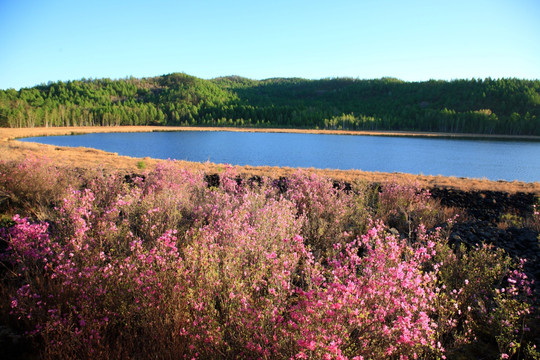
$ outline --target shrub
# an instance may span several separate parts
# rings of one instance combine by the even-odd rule
[[[405,234],[410,239],[415,236],[414,230],[421,224],[428,228],[432,228],[442,223],[447,219],[449,214],[444,212],[439,202],[431,197],[430,191],[422,189],[419,184],[415,182],[409,182],[399,183],[395,181],[390,181],[383,185],[379,197],[377,213],[377,217],[381,219],[390,227],[396,228],[400,234]]]
[[[432,303],[436,296],[433,285],[436,279],[434,273],[422,271],[422,265],[433,256],[433,242],[425,246],[410,247],[403,241],[384,232],[382,225],[378,224],[359,240],[343,246],[343,251],[330,260],[327,268],[316,267],[312,275],[312,286],[298,290],[299,298],[291,315],[291,330],[300,348],[295,358],[355,358],[420,357],[435,353],[440,350],[435,340],[435,325],[430,316],[434,310]],[[366,252],[361,258],[358,252]]]
[[[431,224],[439,220],[438,205],[415,186],[385,184],[376,214],[372,214],[373,194],[363,185],[355,183],[349,192],[335,187],[329,180],[299,172],[290,178],[285,190],[274,186],[269,179],[261,179],[260,187],[248,184],[230,166],[222,170],[219,186],[208,188],[203,175],[181,169],[176,162],[163,162],[152,171],[128,181],[120,174],[97,171],[81,174],[76,186],[64,188],[62,198],[49,208],[46,222],[17,215],[1,222],[0,235],[3,264],[0,311],[11,327],[33,340],[41,358],[263,358],[290,359],[435,358],[463,353],[477,355],[475,348],[490,356],[533,356],[535,350],[527,329],[532,313],[529,283],[521,270],[502,251],[484,247],[451,249],[441,228],[428,231],[421,221]],[[383,222],[370,219],[378,215],[409,234],[409,240],[389,232]],[[16,186],[11,180],[2,182],[0,190],[13,192]],[[49,203],[42,186],[40,203]],[[63,180],[51,179],[51,184],[61,184]],[[63,176],[60,171],[50,176]]]
[[[470,356],[478,357],[487,355],[491,358],[510,353],[515,354],[518,346],[525,347],[532,339],[527,336],[527,324],[533,321],[533,299],[529,280],[523,271],[523,263],[516,264],[502,249],[496,249],[486,244],[469,250],[463,245],[456,249],[452,249],[443,237],[436,244],[436,254],[434,258],[434,265],[438,270],[437,323],[439,341],[449,350],[447,356],[465,352]],[[418,237],[422,239],[429,237],[421,227]]]
[[[540,204],[538,203],[533,206],[532,222],[532,226],[536,231],[540,233]]]
[[[130,230],[135,234],[147,240],[156,239],[169,229],[178,229],[181,238],[186,230],[191,227],[199,215],[200,209],[206,202],[204,198],[207,192],[203,174],[198,172],[190,172],[181,168],[173,161],[160,162],[153,171],[147,174],[144,179],[138,178],[133,185],[122,209],[125,217],[127,217]]]
[[[238,197],[227,192],[215,191],[215,207],[208,208],[207,224],[188,233],[191,239],[183,252],[182,283],[186,284],[186,300],[188,305],[189,325],[186,329],[190,343],[195,347],[190,355],[200,354],[202,358],[257,358],[278,356],[286,339],[279,336],[280,324],[286,315],[292,292],[294,274],[305,252],[301,239],[294,237],[299,229],[292,203],[267,198],[262,194],[245,193]]]
[[[16,223],[9,231],[9,260],[14,267],[17,282],[23,283],[13,295],[11,305],[13,313],[28,323],[29,334],[38,336],[45,358],[89,358],[142,353],[167,353],[171,346],[155,340],[162,336],[170,335],[170,326],[175,325],[172,319],[178,308],[171,301],[175,283],[170,275],[175,272],[179,261],[174,231],[164,233],[154,245],[145,246],[144,241],[132,236],[127,239],[114,228],[110,228],[107,237],[100,237],[94,228],[96,222],[90,221],[96,214],[92,204],[95,199],[91,191],[73,191],[72,200],[66,201],[60,212],[69,220],[59,226],[60,238],[52,238],[47,230],[47,224],[30,224],[27,219],[13,218]],[[129,242],[129,248],[118,246],[120,241]],[[182,339],[174,337],[173,345]]]
[[[16,212],[22,212],[30,214],[34,217],[40,219],[45,220],[51,215],[50,211],[51,205],[56,203],[61,200],[69,183],[77,185],[76,176],[65,169],[59,169],[53,165],[51,161],[45,158],[36,158],[32,157],[20,162],[12,162],[0,161],[0,211],[15,213]]]
[[[146,163],[143,161],[138,161],[137,164],[137,168],[142,170],[146,169]]]
[[[364,189],[359,185],[355,186],[356,193],[352,191],[347,192],[340,186],[335,187],[332,181],[315,174],[309,174],[299,171],[289,178],[287,184],[287,192],[283,195],[295,204],[297,211],[297,216],[302,219],[302,225],[301,234],[306,243],[317,258],[325,258],[333,252],[334,244],[339,243],[344,244],[364,232],[370,219],[370,215],[364,205]]]
[[[505,229],[509,227],[522,227],[524,222],[524,219],[518,215],[510,213],[504,213],[501,217],[500,221],[498,224],[499,227]]]

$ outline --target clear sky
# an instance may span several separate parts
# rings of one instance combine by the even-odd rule
[[[205,79],[229,75],[238,75],[254,79],[277,77],[299,77],[313,79],[332,77],[349,77],[367,79],[389,76],[408,81],[511,77],[540,80],[540,0],[300,0],[248,0],[236,1],[216,0],[164,1],[160,0],[128,1],[104,0],[0,0],[0,89],[28,87],[49,81],[100,78],[149,77],[180,71]]]

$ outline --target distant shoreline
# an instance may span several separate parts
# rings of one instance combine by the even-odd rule
[[[300,129],[272,128],[247,128],[225,127],[188,127],[166,126],[95,126],[93,127],[47,127],[25,128],[0,128],[0,140],[15,140],[20,138],[46,136],[67,135],[73,135],[91,133],[142,132],[163,132],[186,131],[219,131],[242,132],[290,133],[322,134],[335,135],[378,136],[405,137],[447,138],[462,139],[512,140],[519,141],[540,141],[540,136],[522,135],[499,135],[463,133],[417,132],[409,131],[368,131],[334,130]]]
[[[31,137],[95,133],[173,131],[226,131],[300,133],[376,136],[395,136],[456,138],[455,134],[437,133],[381,132],[358,132],[335,130],[252,129],[193,127],[126,126],[119,127],[80,127],[18,128],[0,128],[0,159],[7,161],[19,161],[33,157],[44,157],[50,159],[54,165],[78,168],[98,168],[123,171],[129,173],[141,173],[140,163],[144,163],[145,171],[153,169],[159,162],[166,161],[148,157],[142,158],[135,158],[95,149],[82,147],[74,148],[19,141],[15,139]],[[313,172],[340,181],[349,181],[384,182],[389,180],[416,181],[426,188],[451,188],[466,191],[499,191],[508,193],[527,192],[540,196],[540,182],[496,181],[491,180],[445,176],[418,175],[394,172],[388,173],[353,170],[320,169],[308,168],[302,171]],[[288,167],[254,166],[235,166],[240,174],[264,176],[275,178],[289,176],[299,169]],[[178,165],[195,171],[202,171],[206,173],[219,173],[223,168],[223,164],[177,161]],[[461,138],[471,138],[540,141],[540,137],[520,136],[506,136],[506,137],[470,134],[459,134]]]

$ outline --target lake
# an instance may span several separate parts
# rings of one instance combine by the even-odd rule
[[[403,137],[279,133],[211,131],[180,131],[174,132],[124,133],[102,133],[67,136],[53,136],[20,139],[25,141],[62,146],[95,148],[133,157],[149,157],[161,159],[173,159],[200,162],[228,163],[234,165],[308,167],[349,170],[356,169],[365,171],[396,172],[430,175],[438,175],[511,181],[516,180],[528,182],[540,181],[540,142],[522,141]]]

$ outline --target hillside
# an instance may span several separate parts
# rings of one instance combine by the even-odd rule
[[[391,78],[364,80],[345,78],[310,80],[295,78],[278,78],[262,80],[253,80],[237,76],[232,76],[203,80],[180,72],[151,78],[101,79],[87,79],[65,82],[52,82],[31,88],[0,90],[0,127],[145,125],[220,126],[362,130],[396,130],[518,135],[540,135],[540,80],[480,79],[447,81],[406,82]]]

